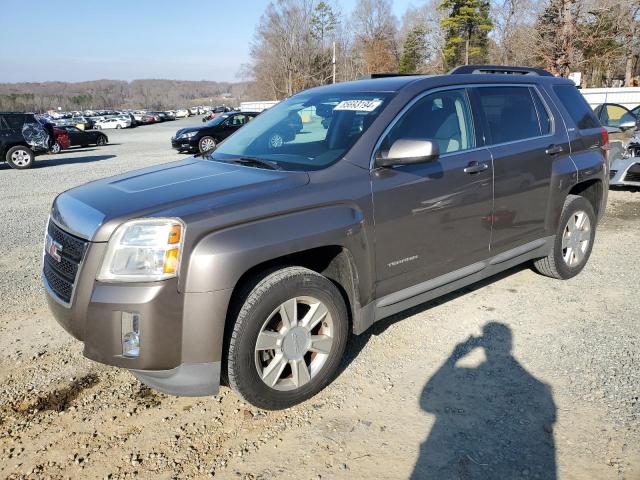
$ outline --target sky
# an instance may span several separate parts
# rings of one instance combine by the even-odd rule
[[[82,81],[100,79],[130,80],[144,78],[195,80],[239,81],[240,66],[249,61],[249,49],[256,25],[269,2],[265,0],[79,0],[1,0],[2,19],[0,31],[0,82]],[[409,5],[421,4],[420,0],[394,0],[393,5],[395,15],[400,19]],[[358,0],[333,0],[345,12],[351,12]]]

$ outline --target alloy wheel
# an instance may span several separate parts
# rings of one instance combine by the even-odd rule
[[[211,150],[215,147],[215,142],[213,139],[209,138],[204,138],[200,143],[201,151],[205,152]]]
[[[581,264],[588,250],[591,237],[591,223],[586,212],[580,210],[571,215],[564,229],[562,239],[562,255],[565,262],[569,267],[575,267]]]
[[[269,146],[272,148],[279,148],[284,144],[284,140],[282,136],[280,134],[276,133],[271,136],[269,140]]]
[[[12,153],[11,158],[13,164],[19,167],[23,167],[28,166],[31,160],[31,157],[27,151],[21,150],[17,150]]]
[[[333,344],[335,331],[333,320],[326,306],[320,301],[311,297],[304,296],[290,299],[278,306],[269,316],[262,326],[255,345],[255,365],[259,376],[266,385],[276,390],[285,391],[297,389],[309,383],[321,370],[328,358]]]

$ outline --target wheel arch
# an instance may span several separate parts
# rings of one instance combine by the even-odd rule
[[[575,184],[568,193],[568,195],[578,195],[584,197],[591,203],[597,218],[601,217],[604,206],[602,200],[603,200],[604,186],[602,180],[598,179],[591,179]]]

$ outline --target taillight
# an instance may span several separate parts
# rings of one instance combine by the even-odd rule
[[[604,152],[606,163],[606,167],[610,166],[609,165],[609,135],[607,130],[603,127],[601,127],[602,148]]]

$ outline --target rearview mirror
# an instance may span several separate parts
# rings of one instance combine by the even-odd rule
[[[395,141],[391,146],[385,158],[379,158],[377,162],[379,166],[386,167],[397,165],[403,165],[425,163],[435,161],[439,156],[439,149],[438,144],[430,140],[402,138]]]

